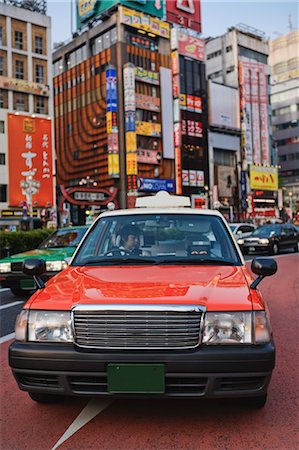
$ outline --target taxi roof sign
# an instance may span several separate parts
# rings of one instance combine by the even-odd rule
[[[189,197],[183,196],[170,195],[167,191],[160,191],[154,196],[138,197],[136,200],[135,207],[140,208],[164,208],[185,207],[191,207],[191,202]]]

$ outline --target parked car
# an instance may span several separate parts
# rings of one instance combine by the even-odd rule
[[[270,224],[259,227],[249,237],[238,239],[238,243],[242,249],[244,254],[259,252],[266,252],[270,254],[276,255],[282,250],[293,248],[296,253],[299,249],[299,233],[295,226],[291,224]]]
[[[121,397],[126,396],[217,398],[243,397],[249,405],[264,406],[275,359],[275,349],[270,325],[268,309],[257,286],[263,277],[274,274],[277,268],[275,260],[263,258],[252,261],[252,270],[259,278],[253,280],[227,223],[220,212],[189,208],[191,200],[187,197],[172,196],[165,192],[160,192],[155,196],[137,198],[135,209],[108,211],[100,215],[79,245],[67,268],[43,285],[39,278],[45,269],[45,262],[34,258],[24,262],[24,273],[36,276],[40,288],[25,305],[17,320],[15,339],[9,350],[9,362],[20,389],[27,391],[32,399],[39,402],[53,401],[62,395]]]
[[[241,238],[249,236],[256,228],[257,227],[253,224],[247,223],[230,223],[229,225],[233,234],[237,237],[235,238]]]
[[[65,259],[71,257],[74,251],[89,227],[81,226],[83,227],[71,227],[59,229],[49,236],[46,239],[37,249],[13,255],[0,260],[0,282],[2,288],[9,288],[15,296],[28,296],[32,291],[36,289],[36,285],[32,277],[25,275],[22,271],[23,262],[27,259],[32,258],[40,258],[46,261],[46,270],[42,277],[45,282],[67,266]]]

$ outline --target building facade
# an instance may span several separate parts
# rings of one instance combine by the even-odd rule
[[[189,108],[180,108],[180,93],[187,99],[187,91],[180,92],[178,80],[178,64],[185,62],[179,59],[179,49],[171,44],[171,25],[164,20],[158,19],[155,10],[152,16],[142,11],[143,5],[138,11],[116,3],[109,11],[99,17],[104,20],[84,29],[71,42],[56,49],[53,55],[55,127],[57,158],[57,182],[59,186],[59,208],[62,222],[67,216],[74,223],[83,223],[85,213],[101,211],[111,202],[121,207],[134,207],[136,197],[163,189],[175,193],[185,192],[191,195],[204,189],[203,180],[208,180],[207,136],[203,133],[202,116],[206,108],[206,94],[203,107],[200,96],[205,92],[205,80],[202,57],[195,68],[197,76],[186,69],[181,71],[184,75],[180,81],[185,85],[187,77],[190,85],[188,95],[192,101]],[[182,169],[195,171],[194,185],[183,185]],[[183,150],[185,145],[194,147],[196,158]],[[194,96],[201,100],[196,112]],[[194,56],[186,59],[194,65]],[[126,4],[135,2],[121,2]]]
[[[295,30],[270,42],[270,51],[269,60],[271,71],[271,101],[273,120],[273,134],[278,153],[279,163],[280,167],[279,174],[285,205],[293,215],[299,210],[299,56],[298,52],[299,46],[299,30]]]
[[[1,219],[10,218],[11,227],[20,226],[20,219],[28,220],[32,216],[45,219],[50,213],[54,214],[55,199],[54,184],[54,151],[52,135],[52,121],[53,113],[52,100],[51,25],[51,19],[44,14],[44,7],[39,11],[38,4],[34,11],[21,7],[15,6],[11,4],[0,3],[0,146],[0,175],[1,179],[0,196],[0,203]],[[29,8],[34,9],[32,1]]]
[[[269,69],[268,62],[268,43],[263,33],[245,25],[241,24],[229,29],[223,36],[206,39],[206,68],[208,80],[237,90],[238,103],[237,122],[239,128],[232,129],[225,121],[225,114],[222,118],[222,134],[231,135],[231,139],[221,139],[217,130],[218,140],[214,130],[211,130],[210,151],[213,155],[214,160],[226,161],[231,171],[235,171],[236,186],[231,191],[231,196],[227,198],[229,205],[233,203],[239,219],[259,219],[274,218],[278,215],[277,200],[277,170],[273,143],[271,122]],[[217,201],[219,185],[216,184],[213,190]],[[238,137],[240,138],[240,146],[236,145]],[[238,195],[232,198],[237,190]]]

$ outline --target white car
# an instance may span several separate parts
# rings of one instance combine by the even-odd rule
[[[247,223],[230,223],[229,226],[233,234],[238,238],[243,238],[249,236],[256,228],[257,227],[253,224]]]

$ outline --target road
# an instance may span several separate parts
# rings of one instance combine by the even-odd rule
[[[59,448],[63,450],[95,449],[108,450],[124,449],[179,450],[183,449],[218,450],[294,450],[299,449],[299,441],[296,435],[297,418],[296,400],[298,389],[298,354],[296,310],[299,296],[299,255],[291,253],[277,257],[278,271],[273,277],[263,280],[260,286],[270,308],[277,351],[277,363],[270,386],[268,402],[263,410],[253,410],[242,405],[239,401],[150,400],[119,400],[113,401],[97,399],[70,399],[55,405],[39,405],[31,401],[26,393],[19,391],[7,363],[7,350],[11,340],[1,343],[1,355],[2,431],[1,450],[43,450]],[[0,311],[10,318],[4,320],[7,334],[13,332],[8,323],[22,305],[18,304]],[[0,306],[4,306],[10,301],[15,302],[19,300],[4,291],[5,297]]]

